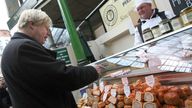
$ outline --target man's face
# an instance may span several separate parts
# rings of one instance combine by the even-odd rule
[[[140,17],[140,18],[145,19],[149,19],[151,17],[152,13],[152,8],[151,4],[147,3],[145,3],[141,4],[138,8],[137,6],[137,11]]]
[[[41,26],[35,26],[34,28],[34,32],[33,30],[34,34],[34,37],[39,43],[44,44],[49,34],[49,27],[48,27],[44,25],[39,25]]]

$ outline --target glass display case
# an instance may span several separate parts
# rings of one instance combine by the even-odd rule
[[[139,108],[192,108],[192,49],[192,25],[190,25],[180,29],[161,36],[147,42],[134,47],[98,61],[89,65],[101,65],[103,68],[103,74],[101,78],[97,81],[86,87],[81,90],[86,89],[86,93],[84,93],[83,98],[79,100],[78,107],[81,108]]]
[[[191,75],[192,69],[192,25],[190,25],[180,29],[163,35],[152,40],[139,45],[129,49],[103,59],[98,61],[91,64],[89,65],[102,65],[104,69],[104,75],[101,79],[111,79],[125,77],[131,77],[143,75],[157,74],[168,73],[173,73],[173,74],[177,73],[179,76],[179,78],[176,78],[177,75],[174,76],[176,81],[181,83],[182,79],[185,82],[192,82],[192,73]],[[166,82],[168,82],[165,78]]]

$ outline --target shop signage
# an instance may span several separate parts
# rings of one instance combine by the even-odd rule
[[[192,0],[169,0],[170,3],[173,11],[176,15],[179,15],[181,10],[182,10],[187,7],[191,7],[192,5]]]
[[[118,25],[122,22],[127,18],[128,18],[128,13],[134,9],[134,0],[109,0],[107,3],[102,6],[99,10],[105,26],[106,30],[108,31],[112,29]]]
[[[10,30],[15,26],[18,20],[20,15],[24,10],[28,9],[32,9],[38,2],[37,0],[26,0],[22,5],[13,15],[8,21],[7,24]]]
[[[67,49],[68,48],[60,48],[55,50],[57,53],[57,58],[55,59],[60,60],[66,61],[64,62],[67,64],[71,64],[71,63]]]

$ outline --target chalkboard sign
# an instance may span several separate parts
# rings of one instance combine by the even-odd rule
[[[192,0],[169,0],[172,7],[173,11],[175,14],[175,15],[179,15],[181,10],[182,10],[187,7],[191,7],[192,5]]]

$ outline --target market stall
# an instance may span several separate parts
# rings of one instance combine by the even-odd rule
[[[86,91],[83,96],[79,103],[79,107],[87,106],[88,107],[111,108],[150,108],[181,108],[183,107],[188,108],[192,107],[191,100],[192,68],[192,24],[168,33],[162,35],[154,39],[134,47],[98,61],[89,65],[102,65],[104,69],[103,76],[96,82],[87,87],[83,88]]]

